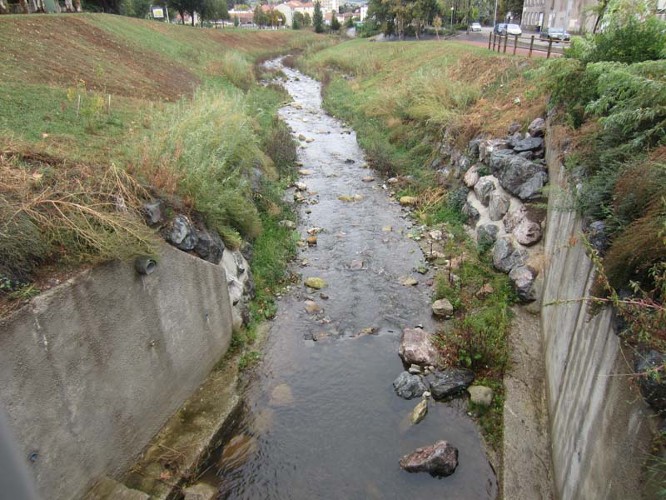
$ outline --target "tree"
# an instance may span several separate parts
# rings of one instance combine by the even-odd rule
[[[331,21],[331,30],[334,31],[339,31],[341,27],[341,25],[338,19],[335,11],[332,11],[331,16],[332,14]]]
[[[303,25],[304,27],[308,27],[312,25],[312,19],[309,13],[305,12],[303,16]]]
[[[316,33],[324,33],[324,22],[321,7],[319,0],[317,0],[314,5],[313,22],[314,29]]]
[[[227,8],[226,0],[200,0],[199,15],[200,13],[200,20],[202,27],[205,20],[229,19],[229,16]]]
[[[260,4],[257,4],[257,5],[254,10],[253,17],[253,22],[258,26],[265,26],[269,23],[267,17],[263,11]]]
[[[293,14],[292,25],[293,30],[297,30],[304,26],[305,26],[303,13],[297,11]]]
[[[438,15],[434,18],[433,24],[435,29],[437,40],[440,40],[439,32],[442,26],[442,18]]]

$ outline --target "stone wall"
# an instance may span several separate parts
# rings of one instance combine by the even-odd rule
[[[33,299],[29,305],[0,324],[0,400],[9,418],[9,424],[43,498],[59,499],[80,497],[98,476],[118,474],[126,468],[169,417],[202,382],[227,349],[231,339],[232,315],[227,276],[222,265],[216,265],[164,245],[155,272],[139,276],[131,263],[112,263],[82,273],[66,283]]]
[[[550,420],[555,489],[558,499],[615,499],[638,498],[642,489],[642,468],[648,453],[651,438],[650,413],[628,374],[633,372],[613,328],[612,311],[607,308],[595,314],[591,314],[585,301],[579,300],[587,295],[594,279],[594,269],[582,243],[581,220],[574,211],[566,174],[559,158],[561,151],[553,141],[547,141],[547,159],[551,186],[549,196],[545,241],[545,265],[542,311],[541,316],[545,355],[546,387]]]

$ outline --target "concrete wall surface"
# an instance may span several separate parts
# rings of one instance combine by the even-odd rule
[[[196,390],[228,347],[231,337],[231,311],[224,269],[164,245],[155,272],[144,276],[137,274],[132,263],[111,263],[82,273],[64,284],[33,299],[29,305],[0,324],[0,403],[7,412],[9,423],[43,498],[56,499],[80,497],[97,477],[107,474],[112,475],[125,469],[181,403]]]
[[[582,242],[581,221],[574,211],[566,174],[560,162],[557,145],[547,144],[550,184],[549,202],[545,245],[546,261],[542,313],[547,396],[550,418],[555,489],[558,497],[564,499],[618,499],[641,498],[643,466],[648,454],[652,435],[650,420],[651,414],[630,378],[632,370],[613,328],[612,311],[608,307],[592,315],[586,301],[580,299],[588,295],[594,279],[594,265],[587,256]]]

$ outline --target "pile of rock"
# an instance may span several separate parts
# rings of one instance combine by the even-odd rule
[[[545,121],[538,117],[529,125],[527,134],[520,134],[518,125],[510,127],[508,136],[502,139],[474,139],[469,144],[467,158],[470,166],[463,175],[463,181],[470,190],[462,210],[469,225],[475,228],[477,243],[481,246],[492,247],[493,263],[497,269],[508,274],[520,298],[526,302],[535,300],[538,294],[534,284],[538,274],[541,249],[535,246],[542,239],[545,212],[539,205],[543,195],[542,191],[548,180],[547,167],[544,158],[544,139]]]

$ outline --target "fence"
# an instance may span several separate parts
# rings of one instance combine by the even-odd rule
[[[532,57],[533,52],[546,53],[546,58],[550,58],[553,55],[559,55],[563,54],[564,44],[569,42],[560,41],[555,42],[551,39],[545,40],[538,39],[535,45],[535,35],[531,35],[529,38],[518,35],[501,35],[493,32],[489,34],[488,47],[489,50],[506,53],[507,51],[507,46],[511,47],[508,43],[510,37],[513,38],[513,55],[515,55],[518,49],[528,50],[528,57]],[[554,47],[554,43],[562,44]]]

